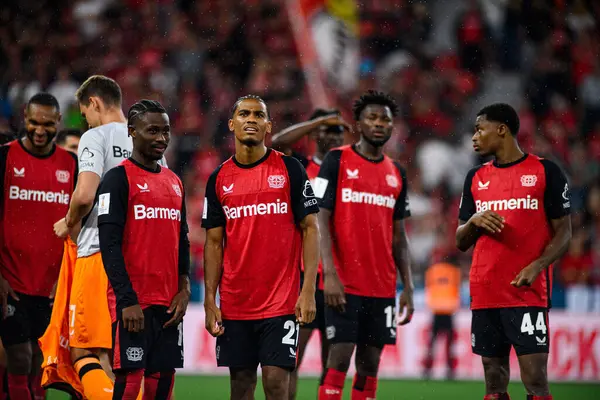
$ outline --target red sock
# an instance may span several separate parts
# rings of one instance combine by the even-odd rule
[[[9,395],[11,399],[31,399],[31,393],[29,389],[29,379],[28,375],[17,375],[8,373],[8,387]]]
[[[45,399],[46,391],[42,388],[41,383],[42,376],[41,375],[37,375],[30,378],[30,386],[31,390],[33,393],[33,398],[36,400],[43,400]]]
[[[118,371],[116,374],[116,378],[114,387],[113,398],[117,398],[123,400],[135,400],[137,399],[141,388],[144,372],[143,368],[126,372],[124,371]]]
[[[527,395],[527,400],[553,400],[553,399],[552,395],[539,396],[533,395]]]
[[[508,393],[497,393],[495,394],[489,394],[484,396],[484,400],[510,400],[510,397]]]
[[[144,393],[143,400],[166,399],[172,399],[172,393],[174,381],[174,370],[169,372],[162,372],[145,375],[144,384]]]
[[[341,400],[342,398],[343,389],[346,373],[332,369],[327,369],[323,380],[319,388],[318,396],[318,400]]]
[[[351,400],[363,400],[376,399],[377,377],[363,376],[356,374],[353,381],[353,387],[351,395]]]

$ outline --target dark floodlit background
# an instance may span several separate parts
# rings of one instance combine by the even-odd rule
[[[480,107],[494,101],[508,102],[518,110],[521,120],[520,142],[524,150],[555,160],[568,173],[572,194],[573,238],[569,251],[555,269],[553,304],[557,310],[566,309],[570,316],[588,315],[597,331],[600,308],[600,2],[593,0],[447,0],[431,1],[387,0],[198,0],[85,0],[79,1],[3,0],[0,9],[0,133],[17,133],[22,126],[22,104],[37,91],[48,91],[58,97],[63,113],[63,128],[85,128],[73,96],[76,89],[90,74],[105,74],[117,80],[124,93],[124,111],[136,100],[146,98],[160,100],[169,112],[174,134],[168,157],[170,167],[183,177],[187,195],[194,273],[194,301],[201,302],[203,231],[200,227],[206,179],[216,166],[233,153],[233,139],[227,128],[230,107],[238,96],[253,93],[266,99],[277,131],[306,119],[317,106],[338,107],[350,122],[351,100],[369,87],[387,90],[399,104],[402,112],[395,120],[395,135],[386,148],[387,154],[401,161],[408,170],[412,218],[407,222],[416,281],[418,313],[428,316],[423,304],[423,272],[429,265],[453,254],[458,205],[464,177],[469,168],[478,162],[470,144],[474,116]],[[460,264],[464,272],[463,307],[468,307],[468,272],[470,255],[460,255]],[[581,367],[587,377],[600,378],[598,361]],[[304,140],[295,149],[309,154],[313,147]],[[590,349],[600,354],[594,341]]]

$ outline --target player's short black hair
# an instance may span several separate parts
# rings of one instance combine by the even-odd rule
[[[36,104],[38,105],[54,107],[56,111],[60,112],[60,107],[58,101],[52,94],[44,92],[36,94],[30,98],[27,104],[27,109],[32,104]]]
[[[313,120],[322,117],[329,115],[340,115],[340,111],[337,109],[328,109],[316,108],[309,118],[309,120]]]
[[[134,104],[129,108],[127,116],[128,120],[128,126],[133,128],[133,122],[139,118],[143,115],[147,113],[167,113],[166,109],[157,101],[153,100],[143,99]]]
[[[99,97],[106,106],[121,106],[122,96],[121,88],[119,86],[116,81],[108,77],[101,75],[93,75],[86,80],[78,89],[75,94],[76,99],[78,103],[88,107],[89,103],[89,98],[93,96]]]
[[[82,131],[78,129],[63,129],[65,130],[60,130],[57,134],[55,139],[57,144],[60,145],[64,144],[69,136],[74,136],[80,138],[81,138],[82,134]]]
[[[488,121],[492,121],[504,124],[508,127],[512,135],[515,136],[518,134],[520,127],[520,122],[518,114],[514,108],[508,104],[504,103],[495,103],[482,108],[477,114],[477,116],[485,116]]]
[[[383,92],[376,91],[372,90],[369,90],[363,94],[354,102],[353,107],[353,114],[356,121],[358,121],[363,110],[369,105],[378,105],[387,106],[390,110],[393,116],[396,116],[399,110],[399,108],[395,100],[389,95]]]
[[[263,103],[264,104],[267,111],[267,119],[270,119],[268,108],[266,103],[261,97],[257,95],[250,94],[238,98],[234,104],[231,109],[231,115],[233,119],[233,117],[240,103],[245,100],[251,99],[256,100]]]

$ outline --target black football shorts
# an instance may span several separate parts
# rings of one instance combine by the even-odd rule
[[[299,324],[296,321],[295,315],[285,315],[270,318],[255,320],[223,320],[224,334],[217,337],[216,348],[217,365],[221,367],[256,369],[258,365],[265,366],[274,366],[292,370],[296,367]]]
[[[513,308],[483,309],[472,310],[471,344],[473,352],[484,357],[508,357],[512,346],[518,356],[539,353],[549,353],[548,309],[540,307],[515,307]]]
[[[377,298],[346,294],[345,312],[341,313],[328,306],[325,307],[326,329],[326,337],[332,343],[352,343],[380,347],[396,343],[397,328],[396,319],[396,305],[395,298]]]
[[[173,314],[167,314],[168,307],[164,306],[153,305],[144,309],[144,331],[135,333],[128,331],[123,325],[122,317],[118,314],[118,320],[112,324],[113,342],[113,370],[145,369],[148,373],[169,372],[176,368],[182,368],[184,360],[183,333],[183,322],[163,328],[164,324],[171,318]]]
[[[0,337],[5,347],[37,340],[43,335],[49,324],[52,310],[51,301],[48,297],[38,296],[34,296],[16,293],[20,300],[16,301],[9,295],[7,301],[8,305],[6,314],[0,323]]]
[[[311,330],[318,329],[324,337],[325,333],[325,305],[324,294],[323,290],[317,289],[315,294],[316,308],[316,314],[315,318],[311,323],[301,326],[301,329],[309,329]],[[301,277],[301,288],[304,281],[304,275],[302,272]],[[321,276],[317,275],[317,281],[318,283]]]

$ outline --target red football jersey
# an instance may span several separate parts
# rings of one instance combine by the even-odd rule
[[[519,160],[509,164],[498,165],[494,162],[489,162],[471,170],[466,177],[460,208],[459,220],[467,222],[474,213],[491,210],[505,218],[503,231],[496,234],[482,234],[475,244],[470,275],[471,309],[536,306],[543,307],[550,307],[552,266],[537,277],[531,287],[514,288],[510,283],[524,267],[540,257],[553,236],[550,220],[560,218],[570,213],[570,204],[568,186],[566,178],[558,166],[552,162],[533,155],[525,155]]]
[[[333,245],[332,249],[335,266],[347,293],[364,296],[384,298],[396,297],[397,269],[392,253],[393,221],[410,216],[407,197],[407,180],[403,168],[386,156],[376,161],[367,159],[358,153],[354,146],[343,146],[328,153],[324,160],[314,186],[315,194],[320,200],[319,205],[332,211],[331,230]]]
[[[98,218],[102,258],[119,305],[120,298],[126,297],[131,287],[137,298],[137,303],[143,306],[158,305],[169,306],[173,298],[178,292],[180,244],[181,235],[187,235],[187,228],[182,183],[175,173],[166,168],[160,168],[156,171],[151,171],[130,159],[126,159],[121,165],[110,170],[103,180],[98,192]],[[122,240],[122,262],[110,262],[112,255],[107,253],[108,248],[104,234],[108,225],[121,227],[121,233],[115,240]],[[120,274],[111,273],[110,269],[122,269]],[[134,302],[122,303],[128,305]]]
[[[292,314],[299,294],[299,268],[301,260],[302,244],[301,230],[297,224],[308,214],[318,212],[318,206],[305,170],[298,160],[269,149],[264,157],[252,165],[241,165],[233,156],[214,171],[207,184],[202,226],[208,229],[223,226],[225,230],[223,265],[223,274],[219,285],[220,303],[223,318],[233,320],[254,320]]]
[[[49,155],[39,156],[28,153],[20,139],[0,147],[0,172],[3,193],[0,211],[0,271],[14,291],[29,295],[48,296],[58,277],[63,251],[63,240],[56,237],[53,231],[53,224],[67,214],[71,196],[74,189],[77,175],[77,161],[75,155],[55,146]]]

